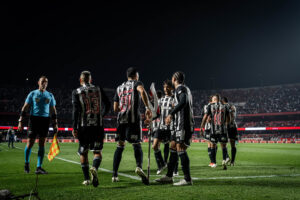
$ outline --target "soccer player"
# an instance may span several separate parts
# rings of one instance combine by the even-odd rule
[[[164,119],[168,116],[170,111],[172,110],[174,103],[174,98],[172,93],[174,89],[173,88],[172,82],[170,80],[166,80],[163,85],[165,96],[163,97],[159,100],[159,110],[160,108],[159,124],[157,130],[154,135],[154,139],[152,148],[153,148],[155,154],[155,158],[158,166],[157,174],[161,174],[164,169],[167,168],[167,162],[169,151],[169,144],[171,135],[171,131],[175,130],[174,129],[174,126],[169,124],[169,125],[166,124]],[[160,147],[161,142],[165,143],[164,150],[164,160],[161,154]],[[175,169],[174,173],[177,174],[178,172],[178,162],[177,165],[177,170]]]
[[[230,118],[230,122],[228,125],[228,137],[230,142],[231,148],[231,160],[230,165],[233,166],[234,166],[237,149],[236,148],[236,141],[238,140],[237,133],[237,132],[236,114],[237,114],[236,108],[233,104],[229,104],[228,101],[229,100],[225,97],[222,97],[222,103],[229,106]]]
[[[226,145],[228,141],[227,130],[227,126],[230,120],[229,111],[229,107],[226,105],[221,103],[220,100],[220,96],[217,94],[212,97],[212,103],[208,105],[206,110],[205,111],[203,119],[201,125],[201,130],[203,129],[208,118],[209,116],[212,120],[211,121],[211,131],[210,140],[212,144],[213,144],[211,153],[212,155],[213,161],[215,161],[216,155],[216,147],[218,142],[220,142],[222,148],[223,158],[222,164],[224,168],[229,161],[230,161]]]
[[[216,151],[213,144],[210,140],[211,132],[211,119],[212,118],[208,117],[205,123],[204,130],[204,137],[206,140],[208,144],[208,155],[210,159],[210,164],[207,166],[214,168],[217,166],[216,162],[216,158],[212,155],[216,155],[217,154],[213,151]],[[204,108],[204,113],[207,113],[207,108],[212,102],[212,96],[210,96],[209,99],[209,104],[205,105]]]
[[[103,117],[107,114],[109,110],[111,105],[105,93],[102,88],[91,84],[92,80],[91,73],[88,71],[82,71],[80,77],[80,84],[81,86],[72,92],[73,116],[73,136],[79,139],[79,147],[78,152],[80,155],[80,160],[83,173],[84,177],[83,185],[88,185],[92,182],[93,186],[96,187],[99,185],[98,176],[97,172],[102,160],[102,154],[104,135]],[[94,153],[93,164],[92,166],[89,171],[88,151],[90,150]],[[90,179],[89,172],[90,170],[91,176],[91,182]]]
[[[174,100],[175,100],[174,107],[169,113],[165,120],[166,125],[170,125],[173,120],[175,130],[173,135],[171,135],[171,140],[170,157],[168,165],[168,170],[167,175],[155,180],[160,183],[173,183],[173,172],[179,157],[180,157],[182,169],[184,174],[184,178],[178,182],[173,184],[174,186],[192,185],[192,180],[190,174],[190,163],[188,155],[186,151],[189,146],[190,146],[190,142],[194,129],[193,109],[192,96],[189,88],[184,84],[185,76],[183,72],[177,72],[173,73],[172,79],[172,83],[175,87]]]
[[[28,132],[28,137],[27,144],[25,148],[25,164],[24,169],[26,173],[30,173],[30,167],[29,163],[30,159],[31,151],[37,136],[39,137],[39,145],[38,154],[37,167],[35,173],[38,174],[47,174],[48,172],[43,169],[42,166],[45,150],[44,146],[45,144],[45,140],[48,134],[51,115],[52,125],[54,129],[54,133],[57,133],[58,128],[57,123],[57,112],[55,107],[56,103],[55,99],[52,93],[48,92],[46,89],[48,85],[48,80],[46,76],[41,76],[38,82],[39,88],[36,90],[30,92],[26,99],[23,107],[22,108],[19,120],[18,128],[19,132],[23,130],[23,121],[26,116],[28,111],[30,115],[29,119]]]
[[[113,165],[113,169],[112,182],[119,182],[118,174],[118,170],[121,160],[126,141],[132,144],[136,161],[136,168],[135,172],[141,177],[143,183],[147,185],[150,183],[146,175],[142,170],[143,158],[143,152],[141,146],[142,139],[141,124],[141,119],[139,110],[141,98],[146,108],[146,120],[150,121],[151,116],[151,112],[149,108],[147,94],[141,81],[139,81],[139,73],[135,68],[131,67],[127,69],[127,81],[121,84],[117,89],[114,98],[114,111],[118,113],[117,136],[117,147],[114,154]]]
[[[15,137],[14,139],[15,134],[15,130],[14,132],[13,127],[10,127],[10,128],[7,133],[8,135],[8,148],[10,148],[10,143],[12,147],[13,149],[14,147],[14,141]]]

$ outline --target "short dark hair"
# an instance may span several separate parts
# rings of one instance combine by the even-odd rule
[[[91,77],[91,73],[88,71],[82,71],[80,76],[85,83],[88,83],[90,81]]]
[[[183,84],[185,80],[185,74],[183,72],[179,71],[178,71],[174,73],[173,76],[175,79],[175,81],[176,79],[179,84]]]
[[[225,101],[223,102],[228,103],[228,101],[227,97],[222,97],[222,101]]]
[[[138,72],[136,68],[133,67],[129,67],[127,70],[127,78],[134,78],[135,77],[137,72]]]
[[[163,85],[166,85],[172,88],[173,88],[173,86],[172,81],[167,79],[167,80],[164,81]]]
[[[156,94],[157,92],[157,96],[159,100],[163,95],[163,92],[161,90],[157,90]]]

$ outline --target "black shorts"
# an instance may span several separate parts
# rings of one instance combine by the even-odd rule
[[[210,139],[211,131],[209,130],[205,130],[204,133],[204,139],[210,141]]]
[[[181,130],[183,131],[174,131],[174,134],[171,135],[171,140],[177,142],[175,143],[184,144],[187,146],[190,146],[192,136],[193,132],[185,130]]]
[[[140,123],[127,123],[125,124],[118,124],[117,129],[117,134],[116,141],[123,141],[123,142],[127,141],[130,143],[138,143],[142,142],[142,128]]]
[[[104,128],[101,126],[89,126],[85,127],[81,127],[78,129],[78,133],[79,147],[78,152],[80,155],[88,152],[88,150],[90,150],[96,153],[100,153],[103,148],[104,136]]]
[[[217,142],[223,143],[227,143],[228,141],[228,137],[226,133],[222,133],[220,134],[211,134],[210,137],[210,142],[214,143],[215,144],[219,143]]]
[[[170,142],[171,134],[171,130],[164,130],[158,129],[158,130],[154,132],[153,138],[156,138],[160,140],[165,143],[166,143]]]
[[[237,134],[238,136],[237,128],[235,127],[229,127],[228,130],[228,138],[232,140],[238,140]]]
[[[30,116],[29,120],[28,129],[28,138],[33,139],[34,139],[38,136],[40,137],[38,138],[43,138],[47,137],[49,131],[50,119],[49,117],[42,117],[34,116]]]

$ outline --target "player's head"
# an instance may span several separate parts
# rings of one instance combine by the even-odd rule
[[[139,74],[136,68],[132,67],[131,67],[127,69],[127,78],[133,80],[139,80]]]
[[[212,103],[216,103],[220,101],[220,95],[218,94],[216,94],[212,96]]]
[[[80,75],[80,83],[81,85],[89,83],[91,83],[92,79],[91,74],[89,71],[82,71]]]
[[[165,80],[163,84],[164,91],[165,95],[170,95],[168,96],[172,95],[172,91],[174,90],[173,85],[171,80]]]
[[[212,103],[212,99],[213,95],[209,96],[209,100],[208,98],[209,103]]]
[[[227,97],[223,97],[222,96],[221,101],[223,104],[227,104],[228,102],[228,101]]]
[[[46,76],[41,76],[39,79],[38,83],[39,87],[39,90],[46,90],[46,89],[48,85],[48,80]]]
[[[179,71],[178,71],[174,73],[172,77],[172,81],[173,85],[180,84],[184,84],[185,78],[185,74],[183,72]]]
[[[164,93],[160,90],[157,90],[157,93],[156,91],[158,99],[162,98],[163,94]]]

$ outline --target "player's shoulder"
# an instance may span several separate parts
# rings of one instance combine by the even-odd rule
[[[185,85],[179,85],[176,89],[176,91],[178,94],[185,93],[189,90],[188,89]]]
[[[47,95],[51,97],[55,96],[53,94],[53,93],[50,92],[46,90],[45,93]]]

